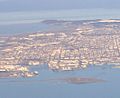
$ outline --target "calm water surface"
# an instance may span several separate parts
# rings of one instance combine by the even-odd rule
[[[56,28],[54,27],[49,25],[43,24],[40,22],[43,20],[49,20],[53,19],[64,20],[87,20],[104,19],[120,19],[120,9],[74,9],[72,10],[58,10],[48,11],[26,12],[10,12],[0,13],[0,35],[3,34],[3,35],[14,34],[19,34],[28,32],[43,31],[53,30]],[[59,27],[55,27],[58,28],[59,30]]]
[[[10,78],[4,79],[0,79],[0,85],[1,89],[0,90],[0,94],[1,98],[27,98],[25,97],[32,98],[72,98],[94,98],[92,97],[97,98],[119,98],[120,96],[119,92],[120,88],[119,86],[120,80],[120,75],[119,77],[120,71],[120,69],[116,69],[104,68],[105,69],[99,68],[90,68],[82,70],[73,71],[61,72],[54,72],[50,70],[37,68],[38,72],[39,70],[40,75],[36,77],[30,78],[8,79]],[[77,84],[67,83],[63,81],[58,80],[58,81],[51,80],[51,79],[55,79],[56,80],[62,78],[67,78],[69,77],[89,77],[102,79],[105,81],[101,82],[91,83],[81,84]]]

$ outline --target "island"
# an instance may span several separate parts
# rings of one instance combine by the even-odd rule
[[[8,76],[15,77],[30,77],[34,76],[38,74],[38,72],[33,72],[30,70],[31,66],[40,66],[46,64],[48,65],[48,68],[54,71],[65,71],[79,69],[83,69],[87,68],[92,65],[95,66],[113,65],[114,66],[120,65],[120,20],[118,19],[99,19],[95,20],[82,20],[78,21],[78,20],[73,21],[53,20],[46,20],[41,22],[46,24],[62,26],[64,28],[61,30],[56,31],[38,32],[28,33],[15,35],[13,36],[0,36],[0,77],[10,77]]]

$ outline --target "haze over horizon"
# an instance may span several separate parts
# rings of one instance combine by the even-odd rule
[[[0,12],[15,11],[32,11],[47,10],[54,10],[69,9],[93,9],[98,8],[113,9],[120,9],[119,3],[120,5],[120,0],[98,0],[100,1],[96,0],[83,0],[85,1],[81,0],[18,0],[20,1],[16,0],[0,0]]]

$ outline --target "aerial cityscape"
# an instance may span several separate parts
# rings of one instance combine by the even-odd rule
[[[111,19],[105,20],[99,19],[97,20],[86,20],[74,21],[52,20],[46,20],[42,21],[43,23],[51,25],[63,25],[61,26],[68,28],[72,27],[71,28],[70,30],[64,29],[61,31],[38,32],[29,33],[10,36],[0,36],[0,73],[0,77],[31,77],[41,74],[36,71],[31,71],[31,67],[34,66],[39,66],[44,65],[46,64],[49,69],[55,71],[65,71],[78,70],[85,69],[92,65],[93,66],[97,66],[112,65],[112,67],[119,67],[120,63],[120,20],[115,20]]]
[[[0,98],[120,98],[120,0],[0,0]]]

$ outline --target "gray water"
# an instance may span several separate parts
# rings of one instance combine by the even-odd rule
[[[120,92],[119,94],[120,88],[120,84],[119,86],[120,80],[120,69],[117,69],[109,67],[90,67],[86,69],[71,71],[55,72],[47,68],[48,67],[43,68],[39,67],[32,68],[38,71],[39,71],[39,75],[35,77],[31,78],[4,78],[0,79],[0,98],[120,98]],[[18,34],[22,33],[23,34],[26,32],[41,31],[50,30],[54,28],[54,29],[56,28],[45,24],[41,24],[41,20],[51,19],[74,20],[78,20],[99,19],[120,19],[120,10],[118,9],[109,9],[111,10],[105,9],[97,9],[91,10],[85,9],[83,10],[70,10],[50,11],[30,12],[16,12],[0,13],[0,35],[9,35]],[[60,81],[60,78],[67,78],[69,77],[83,77],[88,78],[90,77],[100,79],[105,81],[101,82],[91,83],[80,84],[68,83],[64,81]],[[53,81],[56,80],[58,81]]]
[[[24,12],[1,12],[0,15],[0,35],[6,35],[11,34],[9,35],[15,34],[19,34],[28,32],[45,31],[53,30],[55,28],[59,29],[59,27],[52,26],[45,24],[41,23],[41,21],[46,20],[87,20],[104,19],[120,19],[120,9],[75,9],[71,10],[56,10],[48,11],[50,10],[44,11],[40,11],[32,12],[34,11]]]

